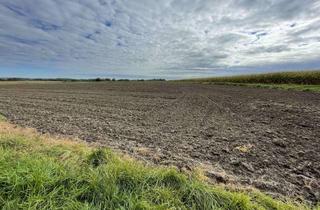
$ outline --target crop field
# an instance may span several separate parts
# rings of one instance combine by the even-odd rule
[[[270,73],[260,74],[244,75],[236,76],[222,77],[204,78],[185,80],[186,81],[210,82],[218,82],[241,83],[245,83],[268,84],[289,84],[312,85],[320,85],[320,71],[299,71],[297,72],[284,72]]]
[[[252,186],[275,196],[283,195],[293,197],[300,197],[313,202],[320,201],[319,183],[320,177],[320,93],[289,91],[235,86],[192,84],[177,82],[31,82],[2,82],[0,86],[0,113],[10,122],[23,126],[36,128],[39,132],[57,135],[75,137],[96,145],[106,146],[123,153],[127,153],[150,164],[173,165],[186,173],[195,167],[203,169],[212,182],[234,185]]]
[[[186,82],[206,84],[210,84],[231,85],[238,86],[257,87],[275,89],[294,90],[305,91],[320,92],[320,71],[302,71],[298,72],[281,72],[273,73],[257,74],[234,76],[205,78],[180,80],[180,82]]]

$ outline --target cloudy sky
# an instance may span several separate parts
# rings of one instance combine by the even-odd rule
[[[134,78],[180,78],[213,76],[283,70],[313,69],[320,68],[320,0],[179,0],[0,0],[0,77],[12,76],[27,77],[72,77],[76,78],[99,77]]]

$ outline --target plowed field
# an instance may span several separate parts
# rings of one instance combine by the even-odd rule
[[[208,175],[213,181],[227,183],[237,183],[253,186],[266,192],[292,196],[300,196],[311,201],[320,201],[320,94],[316,93],[229,86],[162,82],[100,82],[84,83],[76,82],[60,83],[56,82],[40,83],[7,83],[0,83],[0,113],[7,117],[9,121],[24,126],[33,127],[44,133],[77,137],[85,141],[98,143],[132,155],[151,163],[169,165],[174,165],[186,171],[193,167],[201,166],[208,171]]]

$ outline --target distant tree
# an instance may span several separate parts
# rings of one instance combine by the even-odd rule
[[[156,79],[151,79],[148,81],[165,81],[167,80],[160,78],[158,79],[154,78]]]
[[[95,81],[99,82],[103,80],[101,78],[97,78],[96,77]]]

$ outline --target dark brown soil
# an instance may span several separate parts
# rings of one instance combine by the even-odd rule
[[[320,94],[316,93],[229,86],[223,86],[160,82],[107,82],[103,83],[26,83],[0,84],[0,112],[12,122],[24,126],[33,127],[44,133],[75,136],[89,142],[96,142],[131,154],[142,159],[158,164],[175,165],[184,170],[198,166],[205,167],[213,181],[227,183],[237,183],[254,186],[266,192],[294,197],[299,196],[314,202],[320,199]]]

